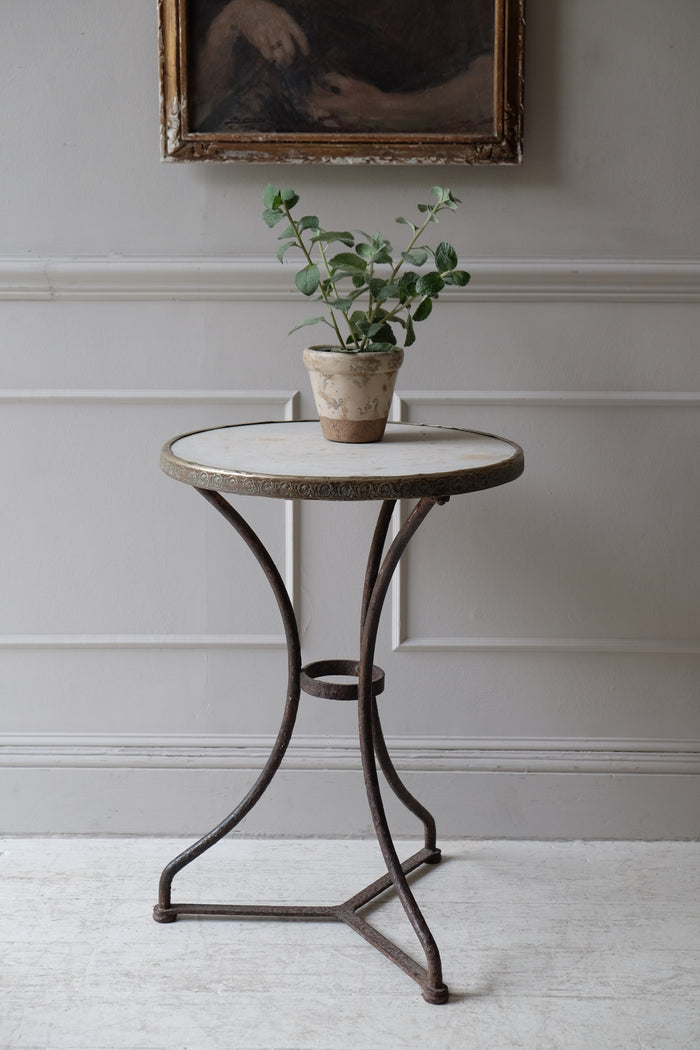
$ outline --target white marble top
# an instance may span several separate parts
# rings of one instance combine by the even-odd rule
[[[289,498],[334,499],[371,499],[426,495],[448,495],[505,483],[522,473],[522,452],[516,444],[494,436],[466,430],[408,424],[390,423],[381,442],[365,444],[349,444],[326,441],[317,422],[286,422],[238,425],[197,432],[174,439],[163,448],[161,468],[175,479],[203,488]]]

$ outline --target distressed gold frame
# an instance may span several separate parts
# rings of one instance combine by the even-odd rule
[[[494,125],[492,134],[394,133],[301,132],[297,133],[197,132],[190,129],[188,121],[189,108],[187,18],[188,0],[159,0],[159,36],[161,103],[161,147],[163,159],[178,161],[204,160],[238,162],[372,163],[377,164],[419,163],[426,164],[518,164],[522,156],[524,0],[494,0],[496,19],[494,78]]]

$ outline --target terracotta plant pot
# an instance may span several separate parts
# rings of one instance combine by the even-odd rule
[[[337,442],[362,443],[379,441],[383,436],[391,405],[397,374],[404,357],[404,351],[400,348],[384,352],[348,353],[317,345],[304,350],[304,363],[308,371],[323,434],[326,439]]]

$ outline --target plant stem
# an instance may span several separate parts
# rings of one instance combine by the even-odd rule
[[[331,275],[329,266],[323,242],[319,240],[318,245],[319,249],[326,273],[331,284],[336,297],[339,297],[338,289]],[[343,311],[343,316],[348,327],[349,332],[358,351],[361,349],[348,318]],[[337,325],[332,307],[329,307],[334,326],[338,335],[341,347],[345,346],[340,332]],[[324,300],[328,303],[327,299]],[[323,295],[323,289],[321,291]]]
[[[405,251],[410,251],[422,235],[433,218],[441,208],[441,202],[437,201],[430,209],[422,225],[416,230]],[[415,295],[402,302],[399,302],[393,310],[389,311],[385,319],[387,321],[398,314],[403,309],[411,305],[419,296]],[[373,304],[373,300],[370,293],[368,312],[368,317],[370,322],[374,320],[379,304],[378,302]],[[393,266],[389,278],[389,284],[393,281],[402,267],[404,261],[401,257],[398,262]]]
[[[294,232],[298,246],[303,253],[307,261],[308,265],[315,265],[312,258],[303,241],[301,234],[295,221],[285,201],[283,201],[282,206],[286,216]],[[323,286],[320,282],[319,287],[321,295],[328,308],[332,325],[335,330],[339,346],[344,347],[342,335],[336,321],[335,315]],[[329,278],[328,266],[325,256],[321,247],[322,255],[327,274]]]

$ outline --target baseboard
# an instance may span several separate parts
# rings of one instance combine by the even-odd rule
[[[700,740],[650,740],[646,739],[522,738],[504,739],[404,736],[387,739],[397,769],[407,772],[564,773],[700,775]],[[224,735],[136,735],[40,734],[18,735],[0,734],[0,768],[93,769],[261,769],[274,743],[274,736]],[[322,772],[361,769],[360,750],[355,736],[296,736],[292,742],[283,761],[286,769]]]
[[[557,838],[694,839],[700,834],[700,741],[592,740],[461,740],[433,738],[398,738],[389,742],[397,767],[411,789],[434,811],[444,837]],[[269,750],[272,738],[144,737],[6,737],[0,737],[0,797],[4,799],[0,831],[9,834],[200,834],[223,817],[249,789]],[[356,742],[350,738],[301,737],[294,742],[273,785],[241,828],[244,833],[289,836],[359,836],[371,834]],[[386,793],[390,818],[396,834],[416,834],[416,821]]]

